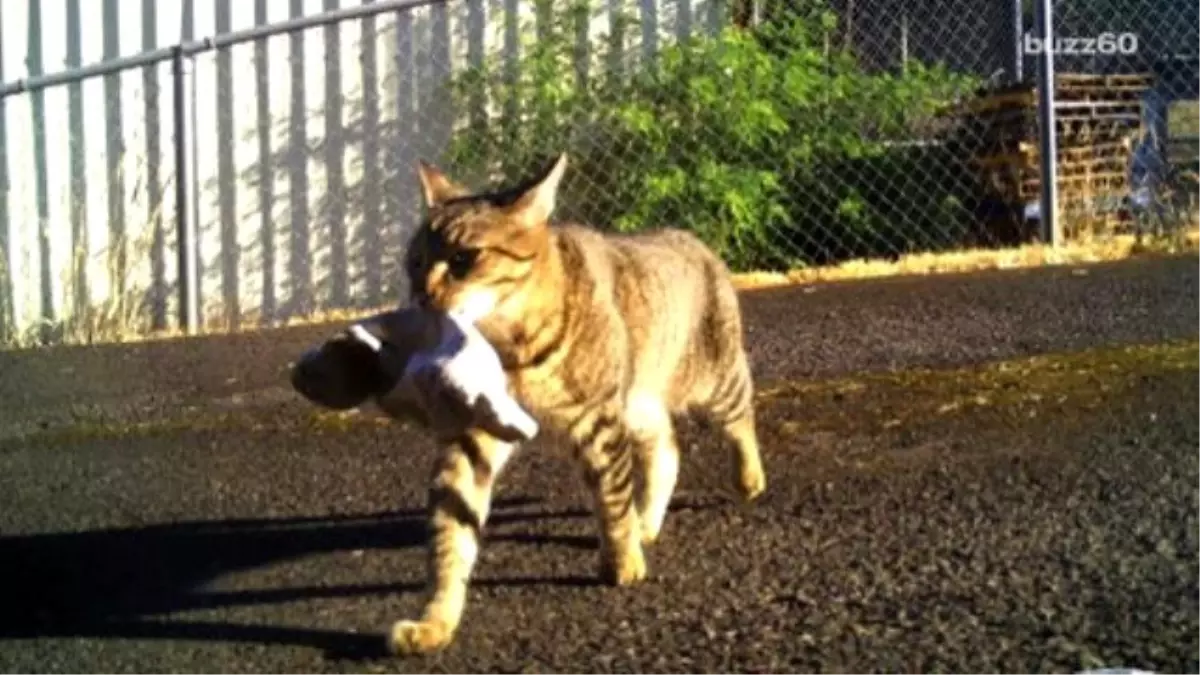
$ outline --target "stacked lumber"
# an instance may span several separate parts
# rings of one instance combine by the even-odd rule
[[[1059,203],[1064,212],[1082,212],[1102,218],[1115,214],[1128,190],[1129,166],[1135,144],[1142,134],[1141,96],[1153,84],[1151,75],[1095,75],[1067,73],[1056,76],[1055,91]],[[1041,178],[1037,107],[1038,93],[1034,85],[1023,84],[989,92],[965,103],[963,112],[966,131],[975,137],[970,163],[990,196],[1016,210],[1039,199]]]

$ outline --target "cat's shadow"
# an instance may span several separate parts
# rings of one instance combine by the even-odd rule
[[[46,637],[87,637],[244,642],[308,646],[338,658],[372,658],[383,656],[383,636],[342,631],[226,622],[165,619],[157,615],[194,610],[322,598],[338,598],[420,592],[422,583],[330,585],[224,591],[204,590],[205,584],[235,571],[273,565],[318,553],[425,547],[428,538],[425,510],[416,509],[356,516],[234,520],[161,524],[135,528],[0,537],[0,640]],[[594,537],[534,534],[509,530],[525,521],[590,517],[586,509],[548,510],[528,496],[496,500],[488,526],[487,541],[594,548]],[[479,586],[557,585],[588,586],[599,583],[593,576],[582,575],[550,578],[491,578],[472,581]]]

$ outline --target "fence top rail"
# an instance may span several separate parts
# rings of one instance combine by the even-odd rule
[[[94,77],[109,75],[127,70],[154,65],[179,57],[190,57],[207,51],[229,47],[248,42],[356,19],[439,4],[445,4],[449,0],[377,0],[368,3],[215,35],[156,49],[125,57],[105,61],[82,67],[49,74],[19,79],[0,85],[0,100],[13,95],[33,92]]]

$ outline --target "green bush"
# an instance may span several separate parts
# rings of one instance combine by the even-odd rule
[[[446,162],[474,179],[512,180],[564,149],[571,154],[572,170],[562,192],[562,216],[625,232],[669,225],[694,230],[735,269],[777,269],[854,255],[879,254],[905,240],[920,241],[915,233],[896,232],[897,226],[938,227],[937,220],[965,218],[962,196],[946,192],[956,181],[919,187],[925,201],[909,210],[884,197],[888,184],[909,187],[903,202],[911,202],[914,177],[932,169],[914,165],[910,150],[898,150],[880,139],[906,138],[913,123],[930,117],[973,83],[944,69],[913,64],[902,74],[865,73],[849,55],[825,48],[835,17],[817,5],[787,21],[747,31],[734,28],[664,46],[653,62],[630,65],[622,59],[624,26],[582,58],[574,36],[593,10],[586,3],[555,10],[554,0],[541,0],[541,9],[558,18],[546,35],[525,48],[514,70],[498,59],[459,76],[453,87],[460,104],[497,111],[491,117],[478,114],[454,138]],[[842,253],[830,246],[837,239]]]

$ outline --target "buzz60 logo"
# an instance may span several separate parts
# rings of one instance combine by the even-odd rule
[[[1024,51],[1028,54],[1039,54],[1046,53],[1068,55],[1131,55],[1137,53],[1139,45],[1138,35],[1127,32],[1122,33],[1106,32],[1092,37],[1055,37],[1048,45],[1043,38],[1026,33],[1024,37]]]

